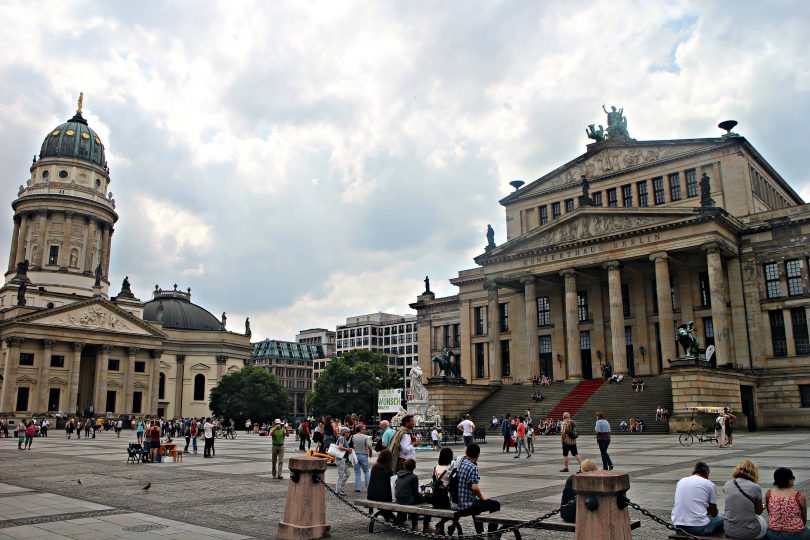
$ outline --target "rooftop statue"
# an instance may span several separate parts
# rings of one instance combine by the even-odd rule
[[[494,240],[494,231],[490,224],[488,224],[487,227],[486,237],[487,239],[487,244],[486,249],[488,250],[493,248],[496,247]]]
[[[701,203],[701,207],[714,207],[715,201],[710,197],[711,190],[710,177],[704,172],[701,177],[700,181]]]
[[[227,320],[226,314],[227,313],[223,312],[221,318],[221,323],[222,329],[225,329]]]
[[[586,135],[587,133],[588,138],[598,142],[600,141],[604,141],[605,137],[604,129],[602,125],[599,125],[599,130],[595,129],[595,124],[590,124],[586,130]]]
[[[22,281],[18,287],[17,298],[17,306],[25,306],[27,302],[26,303],[25,295],[27,288],[27,281]]]
[[[100,264],[96,267],[95,272],[95,286],[100,286],[103,273],[102,265]]]
[[[429,276],[426,276],[424,280],[425,286],[425,290],[423,294],[429,294],[433,291],[430,290],[430,283]]]
[[[607,135],[608,139],[622,137],[630,138],[627,129],[627,119],[623,115],[623,108],[618,110],[613,105],[610,111],[608,111],[603,103],[603,110],[607,115],[608,128],[607,129]]]
[[[245,321],[245,334],[248,338],[252,336],[252,332],[251,330],[249,316]]]
[[[26,259],[16,264],[16,274],[19,276],[26,276],[29,267],[29,263],[28,259]]]
[[[581,196],[580,206],[593,206],[593,201],[591,197],[590,199],[589,193],[589,189],[590,185],[589,181],[586,176],[587,175],[582,175],[582,198]]]

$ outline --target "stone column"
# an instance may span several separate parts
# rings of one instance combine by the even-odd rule
[[[6,361],[3,376],[2,394],[0,394],[0,411],[5,412],[13,412],[15,407],[16,376],[19,360],[20,347],[22,343],[22,338],[14,337],[10,337],[6,339],[7,351]]]
[[[24,261],[25,255],[25,251],[28,232],[29,226],[30,221],[27,215],[21,213],[20,217],[21,223],[21,229],[17,246],[16,254],[15,259],[16,259],[15,263]]]
[[[160,370],[160,362],[162,357],[163,351],[158,349],[152,350],[152,357],[153,361],[152,370],[150,377],[150,410],[148,414],[155,415],[157,414],[158,404],[159,380]]]
[[[723,260],[719,245],[715,244],[706,245],[708,273],[711,298],[712,319],[714,328],[717,365],[722,366],[732,361],[729,322],[728,297],[723,267]],[[791,323],[788,318],[786,325]]]
[[[100,255],[100,263],[102,267],[104,278],[108,277],[109,253],[109,249],[112,227],[106,223],[102,223],[102,243],[101,247],[102,251]]]
[[[108,412],[116,412],[114,411],[106,411],[106,400],[108,373],[108,367],[109,355],[112,349],[112,346],[106,344],[101,346],[101,352],[99,356],[101,369],[99,370],[97,363],[97,384],[96,389],[97,401],[96,415]],[[100,377],[98,376],[100,371]]]
[[[18,248],[22,216],[14,216],[14,226],[12,235],[8,266],[8,272],[15,270],[17,261],[16,259]]]
[[[559,274],[564,277],[565,303],[566,345],[568,372],[568,377],[566,380],[572,382],[577,382],[582,380],[582,370],[579,329],[579,323],[577,305],[577,296],[576,271],[570,267]]]
[[[224,375],[226,362],[227,362],[227,356],[217,356],[216,359],[217,366],[216,367],[216,377],[217,383],[221,380]]]
[[[50,358],[54,344],[54,340],[43,339],[42,342],[42,361],[40,366],[39,383],[38,390],[39,388],[38,396],[33,407],[34,411],[44,412],[48,411],[48,404],[49,384]]]
[[[66,411],[70,414],[75,414],[77,407],[80,372],[82,350],[86,344],[84,343],[75,342],[73,345],[73,350],[74,352],[71,364],[69,385],[68,392],[68,407]]]
[[[65,211],[65,219],[63,229],[63,239],[62,248],[60,251],[58,264],[60,268],[68,268],[71,247],[72,227],[75,212],[71,211]]]
[[[132,384],[134,365],[139,348],[127,348],[127,359],[123,360],[124,366],[124,388],[123,405],[119,408],[123,414],[131,413],[133,391]]]
[[[612,353],[613,359],[613,370],[617,373],[627,373],[628,367],[626,353],[626,342],[624,318],[623,304],[621,290],[621,286],[620,261],[613,260],[606,263],[603,266],[608,272],[609,305]]]
[[[526,379],[528,380],[539,373],[538,334],[537,305],[536,283],[534,276],[524,276],[521,280],[524,286],[525,318],[525,326],[527,345],[527,364]]]
[[[97,227],[95,218],[90,217],[86,217],[87,227],[88,228],[85,246],[85,258],[83,268],[84,273],[93,273],[95,269],[92,266],[92,254],[95,238],[95,232]]]
[[[674,331],[674,320],[668,259],[666,252],[657,252],[650,255],[650,260],[654,261],[656,282],[656,289],[658,308],[658,318],[660,331],[662,362],[665,369],[668,364],[668,360],[674,360],[677,356],[677,352]]]
[[[47,246],[45,245],[46,241],[46,237],[48,220],[48,211],[43,209],[36,212],[39,218],[38,247],[40,256],[38,261],[31,261],[33,266],[37,266],[44,267],[48,260]]]
[[[179,417],[183,416],[182,410],[183,408],[183,393],[184,389],[183,385],[184,377],[184,373],[185,355],[176,355],[176,372],[175,389],[174,404],[175,402],[174,411],[174,416]]]
[[[487,319],[488,348],[489,354],[488,360],[489,366],[489,379],[490,383],[501,383],[502,379],[501,350],[500,338],[499,307],[498,287],[495,282],[491,281],[484,284],[488,294]]]

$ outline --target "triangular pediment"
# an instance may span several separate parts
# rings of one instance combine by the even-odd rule
[[[102,298],[95,298],[77,302],[54,309],[39,311],[22,316],[10,322],[31,324],[37,326],[46,326],[61,327],[94,332],[104,332],[151,337],[166,338],[165,334],[157,330],[147,323],[120,308],[111,302]]]
[[[109,387],[118,388],[122,386],[117,380],[113,379],[111,380],[109,380],[107,384],[108,386]]]
[[[696,153],[714,149],[728,141],[724,139],[688,139],[665,141],[639,141],[623,144],[597,143],[594,148],[512,193],[500,201],[502,205],[558,189],[581,184],[584,175],[592,182],[620,173],[655,166],[664,162],[693,155]]]
[[[521,255],[526,252],[553,247],[562,247],[579,242],[600,240],[613,236],[645,231],[701,218],[700,214],[690,209],[666,208],[608,208],[582,207],[574,211],[492,249],[476,258],[477,263],[482,264],[494,259]]]
[[[162,361],[160,363],[160,369],[163,370],[167,370],[171,369],[172,365],[166,362]]]
[[[35,383],[38,381],[35,379],[28,375],[24,375],[17,377],[16,381],[19,383]]]
[[[190,368],[190,371],[200,372],[202,371],[206,371],[204,372],[210,371],[211,367],[205,364],[199,363],[195,363],[197,364],[193,364]]]
[[[240,371],[240,369],[242,369],[235,365],[231,365],[227,370],[227,372],[231,373]]]
[[[147,384],[142,381],[138,380],[140,381],[137,381],[132,385],[136,388],[147,388]]]
[[[54,376],[56,377],[52,377],[47,381],[51,384],[59,384],[63,385],[68,383],[65,379],[58,377]]]

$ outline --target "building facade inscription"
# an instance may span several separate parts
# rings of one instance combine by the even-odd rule
[[[650,234],[642,235],[621,240],[609,241],[598,244],[572,249],[561,250],[534,256],[523,258],[523,266],[530,266],[568,260],[574,258],[593,255],[614,250],[622,249],[659,242],[663,239],[662,233],[654,233]]]

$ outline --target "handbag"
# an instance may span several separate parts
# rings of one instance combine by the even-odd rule
[[[348,452],[346,453],[349,461],[355,467],[358,463],[357,455],[353,450],[352,452]]]
[[[345,457],[345,451],[341,450],[336,443],[331,443],[328,448],[326,453],[336,459],[341,459]]]

